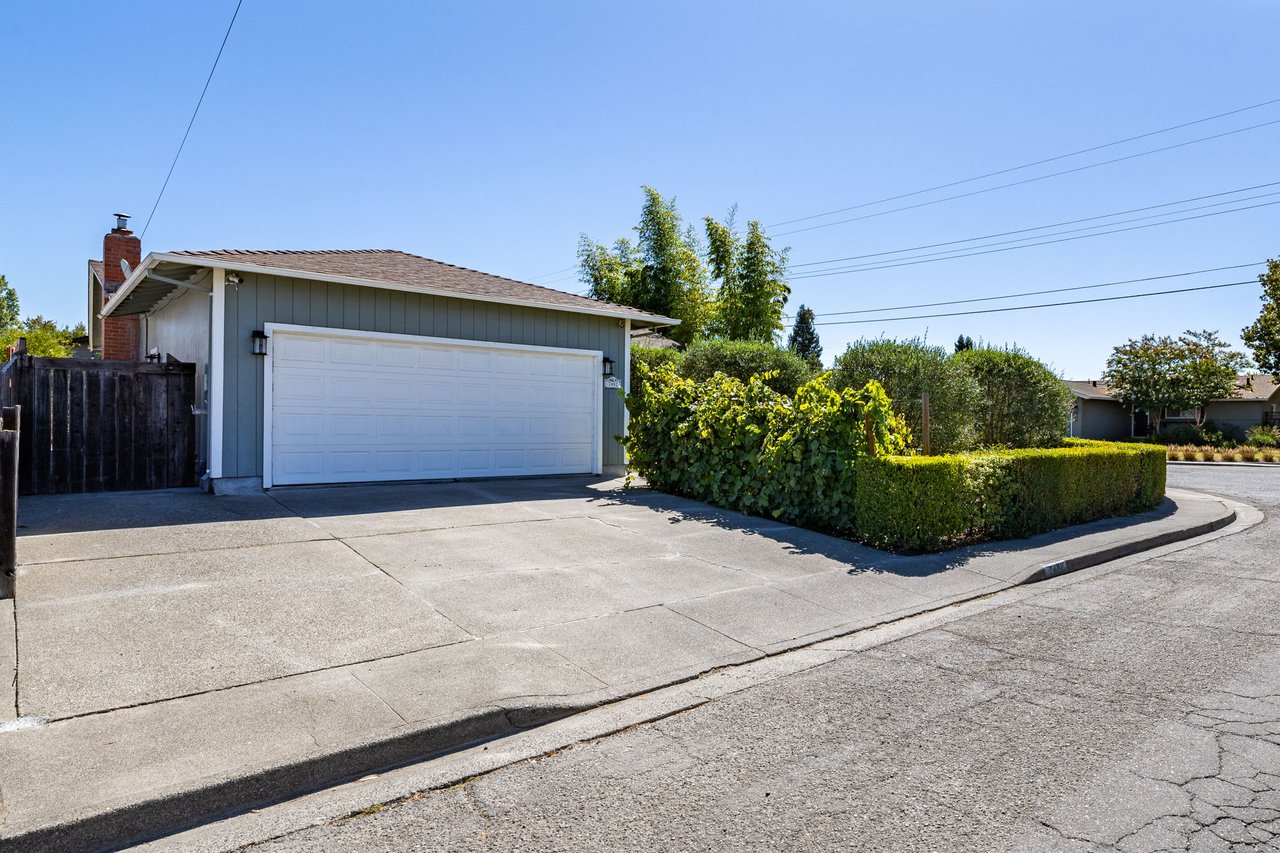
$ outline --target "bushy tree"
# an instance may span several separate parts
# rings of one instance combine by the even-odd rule
[[[982,392],[977,405],[976,438],[979,444],[987,446],[1028,447],[1049,447],[1061,444],[1066,428],[1070,395],[1065,385],[1047,366],[1016,347],[996,348],[985,347],[960,349],[954,358],[969,370]]]
[[[892,400],[895,412],[903,416],[918,446],[922,439],[922,393],[930,393],[931,434],[930,443],[932,453],[947,453],[971,448],[975,442],[975,419],[979,404],[981,390],[967,368],[941,347],[931,346],[924,340],[916,338],[902,341],[883,339],[857,341],[836,359],[833,383],[838,388],[860,388],[873,379],[881,385]]]
[[[773,250],[760,223],[754,220],[749,222],[746,237],[739,236],[734,229],[735,208],[723,223],[707,216],[704,221],[706,231],[708,264],[713,279],[719,282],[712,328],[715,334],[729,339],[771,342],[783,327],[782,316],[790,290],[785,280],[787,250]]]
[[[4,276],[0,274],[0,329],[5,330],[18,325],[20,313],[19,299],[15,289],[9,284]]]
[[[580,236],[578,255],[581,281],[590,286],[591,297],[617,302],[681,320],[680,324],[666,333],[681,344],[689,344],[703,335],[710,319],[710,298],[706,274],[696,233],[691,227],[685,229],[674,199],[665,199],[652,187],[644,186],[645,197],[635,243],[625,239],[618,240],[612,249],[595,243],[585,235]]]
[[[802,304],[797,312],[793,328],[788,339],[788,348],[808,363],[812,369],[816,371],[821,369],[822,348],[815,326],[815,315],[812,309]]]
[[[1260,370],[1270,373],[1280,383],[1280,260],[1268,260],[1268,268],[1266,273],[1259,275],[1259,280],[1262,286],[1261,300],[1263,304],[1259,317],[1249,326],[1242,330],[1242,338],[1252,351],[1256,363]]]
[[[717,371],[747,383],[752,377],[769,372],[776,372],[776,376],[765,380],[765,384],[776,392],[789,396],[793,395],[798,387],[811,378],[812,372],[808,364],[795,353],[771,343],[712,339],[694,344],[685,352],[678,369],[682,376],[697,381],[710,379]]]
[[[60,326],[55,322],[38,315],[0,331],[0,352],[6,352],[8,347],[16,344],[19,338],[27,338],[27,351],[30,355],[49,357],[67,357],[71,355],[73,348],[71,339],[85,335],[85,328],[82,323],[72,327]]]
[[[1189,331],[1179,337],[1146,335],[1116,347],[1108,359],[1103,378],[1111,387],[1113,395],[1120,403],[1148,411],[1155,432],[1160,430],[1166,409],[1177,410],[1196,409],[1198,425],[1203,423],[1205,406],[1212,400],[1238,396],[1237,376],[1248,364],[1243,354],[1231,350],[1213,331]]]

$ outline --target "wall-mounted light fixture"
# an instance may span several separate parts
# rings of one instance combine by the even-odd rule
[[[267,353],[267,345],[268,337],[264,330],[253,330],[252,335],[252,354],[259,356],[265,356]]]
[[[602,364],[603,376],[613,376],[613,369],[614,361],[608,357],[602,357]]]

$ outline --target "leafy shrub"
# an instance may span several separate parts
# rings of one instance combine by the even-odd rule
[[[954,359],[944,348],[931,346],[919,339],[900,341],[880,339],[853,343],[836,359],[833,382],[836,388],[861,388],[871,381],[877,381],[894,402],[894,411],[903,416],[916,440],[922,437],[921,394],[929,391],[931,402],[931,453],[955,452],[971,448],[975,442],[975,420],[981,394],[981,388],[963,363]]]
[[[790,396],[795,393],[798,387],[812,377],[813,373],[808,364],[792,351],[780,348],[773,344],[738,340],[713,339],[693,344],[685,353],[679,369],[680,374],[688,378],[701,381],[710,379],[717,371],[746,383],[754,376],[776,373],[764,383],[779,393]]]
[[[678,373],[682,364],[683,354],[680,350],[670,347],[663,348],[638,346],[632,346],[630,361],[630,387],[634,392],[641,387],[642,370],[647,369],[652,372],[661,364],[670,364]]]
[[[1223,448],[1235,448],[1240,432],[1230,425],[1220,428],[1211,421],[1206,421],[1203,425],[1183,424],[1174,425],[1151,435],[1147,440],[1152,443],[1167,445],[1194,445],[1202,447]]]
[[[791,523],[837,531],[852,531],[855,493],[854,461],[868,451],[865,418],[870,417],[877,453],[901,453],[908,439],[903,422],[893,414],[890,400],[875,382],[858,391],[831,389],[821,376],[799,386],[793,400],[769,387],[773,374],[756,375],[746,383],[720,372],[700,381],[678,375],[668,363],[651,371],[642,367],[640,384],[626,400],[632,416],[625,442],[631,464],[653,487],[757,515],[764,515]]]
[[[1245,436],[1246,445],[1257,447],[1280,448],[1280,427],[1265,425],[1257,425],[1249,429]]]
[[[1160,447],[1068,439],[1065,448],[1023,449],[938,457],[884,457],[859,459],[855,469],[859,485],[855,511],[857,537],[869,544],[894,549],[933,550],[962,542],[1027,536],[1070,524],[1150,509],[1159,503],[1165,489],[1165,453]]]
[[[976,439],[979,445],[1023,448],[1060,446],[1066,431],[1070,394],[1066,387],[1049,368],[1020,349],[980,347],[960,350],[952,358],[967,367],[981,389],[976,408]]]

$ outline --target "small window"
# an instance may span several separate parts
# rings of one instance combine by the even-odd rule
[[[1185,409],[1183,410],[1166,410],[1166,420],[1182,420],[1195,421],[1198,413],[1196,409]]]

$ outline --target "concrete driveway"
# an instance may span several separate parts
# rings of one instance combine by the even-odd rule
[[[27,498],[21,504],[15,655],[0,646],[0,678],[16,669],[16,700],[0,709],[0,840],[27,849],[127,840],[329,784],[512,731],[732,665],[1010,586],[1064,560],[1105,559],[1228,524],[1235,512],[1212,497],[1182,492],[1151,513],[1071,528],[1026,540],[923,557],[892,556],[842,540],[611,481],[578,478],[302,489],[239,498],[184,491]]]
[[[705,658],[732,659],[841,623],[922,604],[928,598],[880,579],[864,578],[855,599],[841,596],[837,587],[851,565],[871,569],[886,557],[853,544],[651,492],[619,489],[619,481],[561,478],[446,484],[299,489],[260,496],[216,497],[190,491],[40,497],[22,501],[18,614],[20,644],[19,700],[22,713],[53,719],[130,706],[357,663],[372,662],[476,640],[493,640],[522,657],[521,671],[536,671],[574,691],[665,670],[694,667]],[[610,635],[653,639],[615,655]]]

